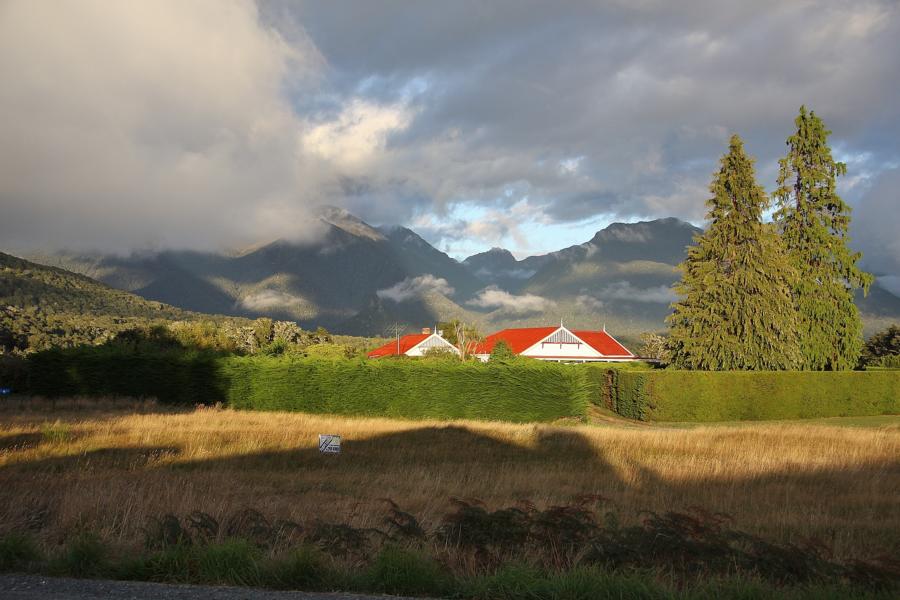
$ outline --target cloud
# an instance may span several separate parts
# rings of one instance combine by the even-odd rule
[[[553,301],[534,294],[514,295],[500,289],[495,286],[491,286],[482,290],[475,298],[466,303],[472,306],[491,309],[501,309],[516,314],[520,314],[545,311],[556,305]]]
[[[239,304],[244,308],[254,311],[261,312],[274,309],[285,309],[294,308],[305,302],[303,298],[285,292],[274,290],[265,290],[248,295],[240,300]]]
[[[442,278],[438,278],[430,274],[419,276],[411,278],[407,278],[388,288],[376,291],[376,293],[379,298],[391,300],[398,303],[406,301],[414,298],[420,298],[425,295],[431,293],[438,293],[446,296],[454,293],[454,288],[450,286],[446,279]]]
[[[700,223],[711,177],[733,131],[742,134],[756,159],[760,181],[772,190],[778,164],[799,105],[806,103],[822,115],[834,133],[833,142],[867,158],[851,176],[867,170],[877,174],[887,162],[900,160],[895,141],[900,134],[900,109],[894,101],[900,91],[900,6],[883,1],[743,4],[690,0],[675,7],[661,2],[621,3],[572,2],[565,6],[494,2],[490,7],[424,3],[399,10],[359,2],[354,9],[308,2],[293,9],[328,60],[337,88],[347,94],[364,94],[382,103],[407,102],[416,109],[407,126],[386,145],[376,172],[369,175],[367,198],[381,201],[356,206],[379,219],[408,222],[425,213],[441,221],[459,205],[494,211],[488,219],[466,216],[462,225],[428,231],[430,241],[439,243],[463,232],[489,246],[516,230],[494,217],[521,203],[530,214],[565,224],[600,216],[614,221],[674,215]]]
[[[670,287],[663,285],[646,288],[639,288],[626,281],[621,281],[613,283],[597,292],[598,297],[605,300],[622,300],[653,303],[663,303],[668,304],[676,300],[677,296],[674,291]]]
[[[411,118],[408,109],[402,105],[382,106],[359,99],[354,99],[345,105],[337,116],[320,123],[309,123],[307,130],[303,135],[303,142],[307,150],[343,168],[344,172],[355,171],[365,172],[368,163],[377,159],[380,153],[384,151],[388,135],[406,128]]]
[[[600,311],[604,309],[605,305],[603,301],[594,296],[586,294],[581,294],[576,297],[576,303],[590,311]]]
[[[486,279],[490,279],[500,277],[524,280],[529,278],[537,272],[535,269],[517,268],[509,269],[490,269],[486,267],[482,267],[475,272],[476,276]]]
[[[896,293],[900,292],[900,285],[895,284],[900,278],[900,202],[900,168],[894,168],[883,172],[874,182],[868,192],[864,195],[854,213],[851,233],[854,246],[863,252],[862,266],[881,276],[879,282]]]
[[[376,224],[429,224],[419,232],[438,246],[466,237],[474,251],[510,238],[525,251],[540,225],[676,216],[700,222],[710,179],[733,131],[741,134],[756,162],[760,181],[771,191],[797,108],[805,102],[833,129],[832,145],[853,160],[841,191],[865,213],[863,196],[884,171],[900,163],[900,76],[900,4],[887,0],[733,3],[707,1],[523,3],[513,0],[485,3],[348,3],[230,0],[131,2],[6,0],[0,4],[0,237],[7,246],[97,245],[104,248],[233,246],[276,237],[310,238],[308,206],[326,203],[341,206]],[[860,244],[883,224],[872,218],[853,231]],[[900,226],[900,210],[883,213],[884,226]],[[875,264],[897,270],[887,256]]]
[[[321,92],[327,62],[300,26],[286,32],[265,21],[252,0],[203,0],[124,3],[93,0],[46,3],[12,0],[0,4],[0,154],[0,238],[8,248],[50,248],[62,246],[124,251],[135,248],[172,247],[216,249],[281,237],[301,241],[313,238],[322,231],[308,209],[328,201],[340,190],[347,169],[358,169],[382,149],[388,132],[405,124],[403,110],[352,96],[340,99],[336,112],[300,106],[299,98],[314,98]]]

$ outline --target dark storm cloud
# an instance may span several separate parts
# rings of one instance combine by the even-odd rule
[[[391,168],[417,174],[393,189],[414,188],[413,201],[399,205],[398,221],[418,210],[439,210],[448,203],[506,200],[511,206],[523,198],[554,220],[576,220],[599,214],[628,217],[675,215],[696,220],[702,218],[706,185],[731,132],[741,133],[758,159],[759,177],[771,189],[776,165],[800,103],[807,103],[836,131],[832,141],[846,152],[869,152],[872,163],[896,161],[900,116],[895,99],[900,88],[900,26],[896,2],[792,2],[734,3],[710,2],[564,3],[481,2],[317,3],[293,5],[293,12],[327,60],[335,87],[350,95],[363,93],[375,101],[395,102],[410,94],[405,104],[416,113],[408,127],[390,138]],[[427,163],[417,154],[429,148]],[[514,185],[518,193],[503,195]]]
[[[7,140],[28,137],[24,149],[8,147],[0,166],[0,197],[14,219],[17,236],[29,239],[29,223],[42,223],[54,239],[84,235],[103,241],[105,231],[119,231],[111,246],[147,238],[146,226],[165,233],[159,243],[207,246],[215,240],[283,235],[286,228],[302,231],[305,206],[324,202],[341,205],[373,222],[412,224],[435,242],[464,237],[491,239],[516,233],[516,220],[563,224],[602,216],[617,219],[668,216],[702,220],[709,179],[732,131],[744,136],[765,187],[774,188],[775,169],[799,106],[805,103],[822,115],[834,133],[831,142],[852,170],[840,189],[864,215],[867,192],[885,169],[900,162],[900,11],[896,2],[782,1],[747,2],[642,0],[614,2],[307,2],[228,0],[230,20],[219,21],[216,1],[174,2],[137,19],[114,3],[90,3],[73,18],[48,20],[38,4],[14,0],[4,5],[4,18],[0,131]],[[164,69],[133,57],[161,55],[180,59]],[[72,205],[76,227],[51,224]],[[200,234],[184,224],[203,219],[210,221]],[[112,171],[109,177],[84,178],[96,168]],[[229,42],[238,52],[205,52]],[[490,215],[479,223],[460,221],[475,213]],[[58,38],[79,52],[63,52],[52,41]],[[878,221],[897,225],[897,210]],[[94,72],[83,67],[96,61],[105,65]],[[56,172],[53,186],[39,177]],[[31,77],[36,68],[50,77]],[[0,224],[4,237],[14,228]]]

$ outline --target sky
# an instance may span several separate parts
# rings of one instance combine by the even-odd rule
[[[258,1],[248,0],[60,1],[6,0],[0,4],[0,245],[5,249],[93,249],[119,252],[165,248],[221,249],[275,239],[312,240],[321,233],[309,211],[318,204],[339,205],[373,224],[403,224],[457,258],[500,245],[523,257],[583,242],[608,223],[674,216],[702,225],[709,181],[732,133],[741,134],[756,162],[759,181],[770,191],[800,104],[805,104],[826,120],[836,157],[849,165],[838,189],[854,208],[853,237],[867,267],[900,291],[900,3],[893,1],[765,1],[751,2],[639,0],[600,2],[456,1]]]

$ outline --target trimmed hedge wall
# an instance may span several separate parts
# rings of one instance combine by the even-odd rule
[[[861,372],[715,372],[642,369],[626,365],[564,365],[527,360],[481,364],[440,361],[389,360],[369,361],[321,360],[290,357],[239,357],[179,350],[145,352],[106,348],[80,348],[39,352],[27,359],[28,392],[44,396],[114,396],[155,397],[166,403],[187,404],[223,402],[235,408],[411,418],[506,420],[516,422],[543,421],[584,415],[591,401],[635,420],[702,422],[900,414],[900,371],[880,370]]]
[[[532,361],[480,364],[439,361],[382,360],[376,361],[321,360],[290,357],[229,357],[206,353],[163,352],[147,353],[97,349],[38,352],[29,359],[29,392],[44,396],[114,396],[155,397],[165,403],[187,404],[224,402],[234,408],[410,418],[505,420],[514,422],[551,421],[558,418],[584,415],[590,402],[600,393],[600,386],[568,366]]]
[[[709,422],[718,421],[791,419],[844,416],[868,416],[886,414],[900,414],[900,371],[792,372],[756,372],[734,371],[719,372],[664,370],[642,371],[613,369],[610,378],[613,389],[607,393],[614,399],[613,409],[623,416],[641,420]]]
[[[219,368],[220,356],[212,353],[175,351],[127,352],[115,349],[89,347],[39,352],[28,357],[28,390],[31,394],[50,397],[71,396],[111,396],[154,397],[163,403],[180,404],[213,403],[224,400],[227,384],[220,379]]]
[[[416,418],[502,420],[515,422],[548,421],[563,417],[584,415],[590,402],[600,391],[577,371],[564,366],[545,363],[518,362],[480,365],[455,362],[392,360],[358,362],[350,361],[322,361],[302,359],[255,357],[225,359],[222,364],[223,379],[229,381],[226,403],[236,408],[295,411],[318,413]]]

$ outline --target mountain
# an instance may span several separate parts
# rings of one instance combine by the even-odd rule
[[[632,339],[640,332],[660,330],[674,296],[670,287],[679,278],[675,266],[683,260],[688,246],[700,229],[678,219],[667,218],[635,223],[614,223],[600,231],[589,241],[544,255],[518,261],[508,251],[498,248],[469,257],[463,262],[490,285],[515,294],[516,298],[496,298],[505,302],[486,317],[487,322],[517,326],[544,324],[561,320],[575,327],[595,328],[605,323],[609,329]],[[509,307],[518,309],[514,315],[509,314]]]
[[[430,275],[445,279],[454,291],[450,297],[464,300],[485,286],[484,282],[467,267],[435,248],[413,231],[404,227],[396,226],[382,229],[382,230],[396,252],[401,265],[410,276]]]
[[[192,319],[194,315],[183,310],[110,287],[88,277],[58,268],[45,266],[0,252],[0,353],[29,348],[40,349],[52,346],[94,343],[107,338],[116,332],[136,326],[161,321]]]
[[[676,267],[701,229],[673,217],[634,223],[614,223],[596,233],[589,241],[543,255],[517,260],[509,251],[497,247],[458,262],[406,227],[373,227],[343,209],[324,207],[315,218],[322,234],[315,242],[301,243],[280,239],[225,253],[174,251],[117,255],[58,253],[34,258],[39,262],[65,267],[148,299],[199,312],[292,320],[307,328],[323,326],[334,332],[361,335],[381,335],[391,326],[404,323],[409,331],[455,317],[478,326],[482,331],[563,322],[573,327],[598,328],[605,325],[619,337],[633,342],[641,331],[661,331],[674,296],[671,287],[679,278]],[[867,298],[857,299],[869,333],[883,324],[900,321],[900,298],[876,284]]]
[[[442,308],[467,298],[484,286],[468,269],[406,228],[377,229],[344,210],[326,206],[316,215],[323,234],[313,243],[299,243],[281,239],[228,253],[168,251],[120,256],[66,253],[32,256],[35,260],[86,274],[149,299],[170,303],[189,310],[255,318],[261,316],[298,321],[302,326],[322,326],[345,333],[378,333],[374,323],[392,319],[413,325],[440,320]],[[409,298],[389,292],[407,281]],[[415,296],[416,310],[406,305]],[[382,315],[377,318],[366,315],[367,311]],[[427,294],[432,288],[440,294]]]
[[[552,260],[552,255],[531,256],[518,261],[509,250],[495,247],[487,251],[466,258],[463,263],[472,273],[483,281],[488,282],[506,291],[514,292],[520,289],[539,269]]]

